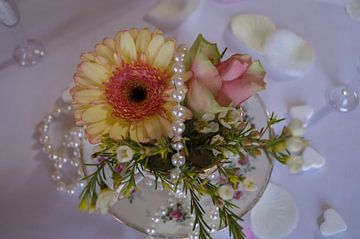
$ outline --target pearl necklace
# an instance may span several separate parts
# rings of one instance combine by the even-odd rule
[[[40,138],[40,142],[43,147],[43,151],[48,155],[50,160],[54,162],[54,167],[55,169],[51,175],[51,178],[55,181],[57,186],[57,190],[64,192],[70,195],[74,194],[77,188],[84,187],[86,182],[82,181],[84,174],[83,169],[81,163],[81,145],[83,134],[82,128],[76,127],[71,128],[64,136],[64,139],[61,146],[58,148],[51,144],[51,138],[49,133],[50,127],[55,120],[55,119],[64,114],[67,115],[72,114],[72,108],[70,104],[66,106],[61,108],[61,107],[56,108],[52,113],[44,117],[43,121],[39,125]],[[62,180],[63,178],[63,174],[61,170],[64,164],[69,162],[72,167],[76,169],[77,174],[77,178],[72,180],[69,184]]]

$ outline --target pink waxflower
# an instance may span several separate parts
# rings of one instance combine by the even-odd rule
[[[182,219],[183,218],[183,214],[180,209],[174,209],[170,214],[170,216],[176,220],[177,221]]]
[[[265,89],[265,84],[264,80],[265,72],[259,61],[252,61],[251,56],[244,54],[236,54],[222,62],[214,60],[217,51],[213,50],[214,46],[200,39],[199,45],[203,44],[202,48],[194,49],[190,53],[197,52],[192,58],[190,67],[193,73],[193,76],[188,85],[189,89],[187,96],[187,104],[194,114],[194,116],[198,118],[205,113],[217,113],[222,111],[230,105],[237,107],[247,99],[259,91]]]
[[[234,192],[233,199],[238,200],[240,199],[243,194],[242,191],[238,190]]]
[[[238,164],[243,165],[245,165],[249,163],[249,157],[247,156],[243,156],[245,157],[240,157],[239,161],[238,159]]]

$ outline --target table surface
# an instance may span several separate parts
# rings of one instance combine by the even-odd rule
[[[144,235],[118,223],[109,216],[83,214],[77,210],[78,199],[56,191],[54,184],[50,178],[52,166],[46,155],[41,152],[36,127],[46,113],[50,113],[62,92],[70,83],[81,53],[92,49],[95,43],[101,41],[104,36],[113,36],[116,31],[132,27],[155,27],[142,18],[156,1],[84,0],[26,0],[19,0],[18,4],[22,15],[21,25],[28,36],[42,40],[47,48],[47,55],[40,64],[30,68],[23,68],[13,64],[10,54],[15,44],[13,31],[0,25],[0,101],[1,117],[0,134],[1,138],[0,153],[1,164],[0,169],[0,238],[123,238],[143,238]],[[314,66],[306,75],[297,79],[285,79],[269,68],[267,91],[260,93],[269,111],[274,111],[281,116],[285,115],[290,106],[306,103],[318,111],[322,110],[326,104],[324,94],[327,87],[332,84],[349,81],[355,71],[355,60],[360,54],[360,22],[352,19],[346,14],[343,6],[314,0],[246,0],[233,4],[221,4],[211,0],[203,0],[197,11],[177,28],[166,33],[189,45],[200,31],[212,42],[218,42],[220,49],[229,47],[229,54],[238,51],[249,52],[266,64],[266,60],[238,44],[229,33],[228,22],[234,14],[242,12],[258,12],[271,18],[277,26],[292,30],[307,39],[313,47],[316,55]],[[306,136],[314,147],[326,157],[326,165],[322,169],[292,176],[282,164],[276,166],[271,180],[286,188],[296,200],[300,216],[298,226],[288,238],[297,239],[321,238],[318,231],[318,223],[323,210],[328,207],[333,207],[342,215],[348,225],[348,230],[338,238],[353,239],[360,237],[360,192],[359,188],[360,176],[360,147],[358,138],[360,134],[360,107],[349,113],[330,113],[309,127]],[[216,233],[215,238],[228,238],[227,232]]]

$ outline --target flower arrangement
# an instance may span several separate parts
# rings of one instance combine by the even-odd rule
[[[103,213],[120,198],[130,196],[137,188],[137,176],[153,175],[156,187],[185,195],[191,202],[191,214],[195,215],[194,228],[198,227],[200,239],[211,238],[209,227],[204,219],[205,212],[200,202],[202,196],[207,195],[217,207],[221,226],[228,226],[231,235],[238,239],[244,237],[241,226],[236,222],[241,218],[232,211],[236,206],[231,202],[231,198],[240,198],[242,192],[234,192],[238,185],[242,184],[250,191],[256,186],[252,180],[245,177],[239,167],[228,167],[232,158],[238,158],[240,163],[247,161],[249,156],[257,157],[263,153],[271,160],[275,159],[285,164],[290,156],[284,145],[287,135],[285,130],[278,136],[271,131],[271,126],[280,121],[273,114],[262,129],[256,129],[246,118],[246,114],[241,106],[244,101],[265,87],[264,77],[266,73],[259,61],[253,61],[249,55],[236,54],[225,60],[215,44],[209,42],[199,35],[189,50],[181,44],[177,49],[175,39],[166,39],[159,29],[152,32],[147,29],[133,29],[116,33],[115,39],[107,38],[95,46],[95,50],[81,55],[81,61],[74,76],[75,85],[71,90],[76,123],[85,128],[85,137],[98,148],[93,154],[95,172],[86,176],[87,184],[80,196],[81,200],[79,207],[83,211],[92,211],[97,210]],[[223,177],[223,184],[214,184],[207,175],[216,171]],[[169,211],[167,216],[181,221],[183,216],[177,208]],[[107,167],[112,172],[111,187],[107,182],[104,171]]]

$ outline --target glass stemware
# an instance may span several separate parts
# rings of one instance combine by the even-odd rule
[[[329,87],[326,93],[326,97],[329,104],[331,106],[337,111],[342,112],[348,112],[353,110],[357,107],[359,99],[358,98],[358,94],[357,90],[360,85],[360,56],[357,60],[356,74],[354,76],[351,82],[347,84],[337,85],[336,85]]]
[[[24,34],[19,25],[20,16],[18,8],[14,0],[0,0],[0,19],[1,23],[7,27],[12,28],[15,34],[19,39],[18,43],[13,52],[13,57],[17,63],[21,66],[31,66],[37,64],[45,54],[45,49],[41,42],[37,41],[39,40],[25,38],[25,34]]]

